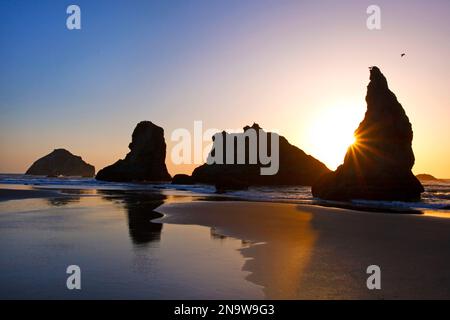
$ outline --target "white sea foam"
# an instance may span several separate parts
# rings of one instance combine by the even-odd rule
[[[175,195],[182,194],[211,196],[215,194],[215,188],[212,186],[199,184],[193,185],[173,185],[169,183],[154,184],[146,183],[122,183],[98,181],[93,178],[65,177],[59,178],[51,178],[43,176],[31,176],[16,174],[0,174],[0,184],[28,185],[41,188],[76,189],[123,190],[162,190],[166,193]],[[384,209],[413,209],[450,210],[450,180],[440,180],[440,181],[424,183],[425,191],[422,195],[421,202],[382,201],[354,200],[346,204],[351,205],[369,207]],[[330,201],[323,201],[312,196],[310,187],[304,186],[279,186],[275,187],[252,187],[247,190],[226,192],[224,196],[238,199],[259,201],[286,202],[304,204],[318,204],[337,205],[343,203],[337,203]]]

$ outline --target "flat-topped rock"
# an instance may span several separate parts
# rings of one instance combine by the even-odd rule
[[[249,147],[247,142],[245,149],[245,164],[226,164],[226,148],[223,144],[223,159],[222,163],[204,164],[194,170],[192,176],[195,182],[202,183],[212,184],[216,186],[218,190],[244,189],[253,185],[299,185],[310,186],[322,175],[331,171],[324,164],[295,146],[290,144],[285,137],[277,135],[279,143],[279,164],[278,173],[271,175],[262,175],[260,169],[265,166],[258,159],[257,163],[253,164],[248,161],[249,157]],[[269,135],[273,133],[263,131],[257,123],[250,126],[246,126],[243,133],[231,134],[224,132],[221,133],[224,141],[244,135],[247,130],[253,129],[258,133],[267,134]],[[213,147],[210,155],[219,147],[213,136]],[[256,151],[260,149],[260,143],[257,139]],[[235,144],[234,155],[237,153]],[[268,138],[268,143],[270,142],[270,138]]]

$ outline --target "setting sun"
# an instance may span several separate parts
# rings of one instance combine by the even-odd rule
[[[98,313],[140,311],[114,301],[144,300],[141,309],[166,318],[291,318],[298,318],[306,305],[296,300],[340,301],[353,300],[450,300],[450,105],[450,0],[302,1],[249,0],[245,1],[89,0],[70,1],[42,0],[0,1],[0,281],[0,301],[14,312],[26,310],[53,311],[58,301],[103,301]],[[313,302],[311,312],[332,311]],[[403,312],[418,309],[401,306]]]
[[[348,147],[355,142],[354,132],[360,122],[363,118],[364,106],[338,104],[323,109],[317,114],[308,131],[308,140],[312,142],[309,151],[316,157],[325,163],[330,169],[334,169],[342,163]]]

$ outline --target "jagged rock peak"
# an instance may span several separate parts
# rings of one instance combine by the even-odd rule
[[[387,80],[378,67],[370,67],[370,82],[368,86],[366,95],[367,109],[365,116],[355,132],[356,141],[348,150],[343,163],[336,171],[323,176],[312,188],[314,196],[326,199],[346,200],[352,199],[391,200],[416,200],[424,190],[417,178],[411,172],[415,160],[412,148],[413,133],[411,124],[402,106],[398,101],[394,93],[389,90]]]

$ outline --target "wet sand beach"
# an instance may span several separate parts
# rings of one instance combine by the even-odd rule
[[[365,212],[303,205],[253,202],[190,202],[167,204],[155,209],[166,216],[155,221],[170,224],[201,225],[213,228],[217,233],[256,243],[250,247],[241,249],[242,255],[247,259],[243,269],[250,272],[248,280],[264,287],[265,297],[272,299],[450,299],[450,220],[428,216]],[[366,281],[369,276],[366,272],[368,265],[378,265],[381,269],[381,290],[368,290]]]
[[[198,226],[165,225],[151,221],[161,215],[153,210],[166,200],[166,196],[159,193],[128,192],[113,190],[80,190],[54,191],[59,197],[52,196],[37,198],[33,196],[47,194],[30,190],[22,190],[21,195],[28,198],[0,201],[0,250],[2,254],[0,261],[0,299],[263,299],[264,295],[261,287],[244,279],[249,273],[243,270],[244,259],[238,250],[248,245],[239,240],[217,234],[206,227]],[[68,290],[66,283],[68,276],[66,270],[69,265],[78,265],[81,271],[81,290]]]
[[[22,189],[6,189],[0,188],[0,201],[16,200],[23,199],[49,198],[61,197],[61,194],[56,191],[52,190]]]
[[[318,206],[270,202],[231,201],[224,198],[189,196],[170,191],[152,192],[125,190],[81,190],[39,189],[26,186],[0,187],[0,249],[7,258],[0,261],[1,298],[60,299],[120,298],[169,299],[450,299],[450,219],[445,211],[438,216],[369,212]],[[65,288],[66,266],[78,263],[83,271],[83,290],[74,293]],[[365,270],[371,265],[378,265],[381,269],[381,290],[369,290],[366,285],[368,275]]]

